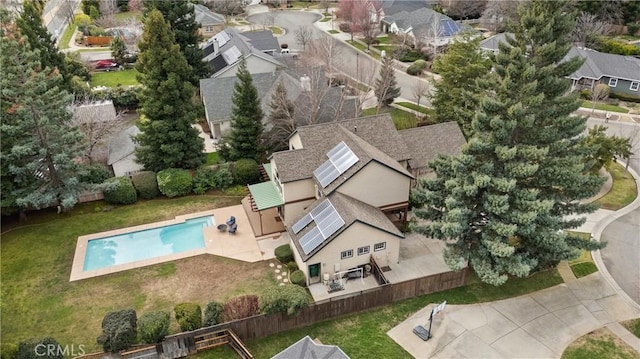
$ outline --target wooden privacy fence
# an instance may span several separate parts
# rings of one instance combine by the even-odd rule
[[[85,46],[89,46],[98,45],[102,46],[105,45],[109,45],[113,39],[113,37],[109,36],[86,36],[83,38],[84,44]]]

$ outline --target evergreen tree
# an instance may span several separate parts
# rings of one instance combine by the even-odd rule
[[[587,146],[593,146],[596,150],[587,157],[587,164],[593,164],[591,171],[593,172],[597,172],[604,166],[608,166],[617,158],[628,158],[633,154],[632,151],[631,139],[629,138],[614,136],[606,136],[607,127],[599,125],[589,129],[588,134],[584,139]]]
[[[294,116],[294,105],[288,98],[287,90],[282,81],[279,81],[272,95],[269,106],[270,110],[268,117],[269,128],[265,136],[266,147],[272,152],[283,150],[288,147],[287,139],[296,128]]]
[[[195,11],[192,2],[181,0],[144,0],[143,2],[145,7],[148,11],[154,8],[160,11],[163,15],[165,19],[170,25],[171,29],[174,34],[176,42],[180,47],[180,50],[193,70],[192,76],[190,80],[193,86],[198,87],[200,78],[207,78],[210,74],[210,70],[207,64],[203,60],[204,55],[202,50],[199,45],[202,39],[198,31],[200,26],[195,19]]]
[[[123,65],[125,61],[126,50],[126,46],[122,40],[119,36],[115,36],[111,42],[110,47],[112,57],[118,65]]]
[[[393,63],[394,60],[391,57],[387,56],[382,59],[382,65],[380,69],[379,77],[376,79],[374,92],[378,100],[378,109],[384,106],[387,106],[393,102],[400,94],[400,89],[397,85]]]
[[[7,12],[1,14],[3,24],[0,31],[3,40],[0,44],[0,60],[3,68],[1,101],[2,105],[1,122],[2,151],[1,155],[2,171],[2,210],[20,208],[41,208],[58,204],[65,209],[71,208],[77,201],[77,192],[82,189],[78,178],[79,170],[75,160],[83,155],[79,145],[82,141],[82,135],[77,127],[71,127],[72,114],[69,109],[73,96],[57,86],[63,81],[57,69],[42,68],[37,51],[32,50],[26,37],[22,36],[15,25],[7,21]]]
[[[412,193],[413,201],[426,203],[425,207],[416,211],[417,217],[431,221],[415,228],[418,232],[443,240],[450,240],[444,253],[446,262],[453,268],[460,268],[468,262],[482,281],[496,285],[504,284],[509,275],[525,276],[535,271],[554,266],[560,261],[576,258],[582,249],[600,248],[601,244],[580,239],[564,232],[583,223],[585,218],[570,220],[566,216],[586,213],[595,209],[593,205],[578,202],[597,193],[604,180],[589,171],[590,167],[583,159],[590,154],[581,137],[586,127],[586,118],[571,115],[581,105],[575,94],[566,94],[571,84],[565,77],[581,67],[581,60],[562,61],[569,49],[568,34],[572,27],[572,14],[567,10],[566,2],[535,1],[519,9],[520,20],[515,29],[515,39],[509,40],[511,46],[502,43],[493,63],[494,70],[479,82],[481,90],[476,94],[478,106],[471,125],[473,134],[459,158],[441,157],[431,164],[438,177],[434,179],[421,181],[420,189]]]
[[[449,45],[445,54],[439,57],[434,61],[433,68],[442,78],[434,84],[436,91],[431,102],[434,109],[435,122],[446,122],[455,120],[458,124],[467,138],[471,137],[471,120],[477,104],[474,100],[474,96],[479,90],[476,80],[485,76],[491,68],[491,62],[482,52],[479,48],[480,37],[473,38],[468,34],[464,34],[462,38]]]
[[[197,115],[197,109],[193,101],[193,88],[189,81],[191,70],[174,39],[172,32],[159,11],[154,10],[146,17],[142,41],[139,44],[140,54],[136,66],[139,73],[138,80],[143,86],[141,92],[142,113],[146,116],[146,120],[140,124],[141,133],[136,137],[140,144],[136,150],[137,159],[147,170],[158,171],[169,168],[195,168],[204,163],[203,142],[196,129],[192,127]]]
[[[231,131],[225,140],[225,147],[221,154],[225,160],[229,160],[234,161],[243,158],[247,158],[254,159],[260,163],[262,159],[263,151],[262,139],[263,129],[262,119],[263,115],[258,97],[257,90],[253,84],[251,75],[248,71],[246,65],[246,61],[242,59],[236,75],[238,79],[234,86],[234,91],[232,99],[233,103],[231,119]]]

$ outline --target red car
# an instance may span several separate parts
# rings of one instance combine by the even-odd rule
[[[95,64],[95,69],[104,69],[108,71],[111,69],[117,68],[118,66],[118,64],[110,60],[97,60]]]

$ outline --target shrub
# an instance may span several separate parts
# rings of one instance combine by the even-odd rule
[[[296,262],[292,261],[286,264],[286,266],[288,269],[288,270],[292,272],[298,270],[298,266],[297,266]]]
[[[408,67],[406,71],[408,75],[416,76],[421,74],[423,70],[419,66],[414,63]]]
[[[421,52],[413,50],[408,50],[410,51],[407,51],[398,58],[402,62],[413,62],[417,60],[423,60],[428,58],[426,55]]]
[[[114,177],[105,181],[105,187],[103,191],[105,202],[112,204],[134,204],[137,200],[136,189],[134,188],[131,180],[127,177]]]
[[[117,110],[130,109],[134,109],[139,107],[140,103],[138,97],[139,87],[118,87],[116,88],[111,88],[107,90],[98,92],[94,94],[97,100],[111,100],[116,108]]]
[[[285,244],[278,247],[274,250],[274,252],[276,259],[282,263],[286,263],[294,261],[293,260],[293,256],[292,251],[289,245],[290,244]]]
[[[584,89],[579,92],[579,97],[586,100],[590,100],[591,98],[591,90],[589,89]]]
[[[339,26],[339,30],[346,33],[350,33],[351,32],[351,28],[350,24],[346,23],[340,23]]]
[[[260,308],[262,312],[267,314],[276,313],[286,313],[289,315],[295,315],[300,309],[309,305],[310,301],[309,296],[304,288],[296,285],[283,285],[285,286],[271,287],[260,296]]]
[[[192,177],[188,170],[170,168],[158,172],[157,179],[159,189],[162,194],[168,197],[175,197],[184,196],[190,193],[192,189]]]
[[[215,187],[215,183],[214,178],[215,172],[212,168],[208,167],[200,167],[196,172],[196,174],[193,180],[193,192],[196,194],[204,194],[208,190]]]
[[[145,199],[151,199],[156,197],[160,194],[157,182],[156,173],[151,171],[144,171],[136,173],[132,177],[132,181],[135,188],[140,198]]]
[[[615,93],[611,92],[609,96],[611,98],[618,99],[624,101],[631,102],[640,103],[640,96],[636,96],[628,94]]]
[[[635,44],[630,44],[602,36],[601,36],[596,39],[595,44],[596,49],[603,52],[628,56],[640,55],[640,48],[634,45]]]
[[[424,70],[427,66],[427,61],[420,59],[413,62],[415,63],[412,63],[421,69]]]
[[[81,174],[79,180],[83,183],[100,184],[109,178],[113,176],[107,167],[99,164],[95,164],[91,165],[83,165]]]
[[[15,353],[15,358],[22,359],[63,359],[64,355],[63,350],[56,350],[50,351],[46,348],[61,348],[59,343],[54,338],[46,337],[47,338],[27,340],[20,342]]]
[[[296,270],[290,274],[290,279],[291,283],[295,284],[302,287],[306,286],[306,280],[305,276],[303,272],[299,270]]]
[[[135,310],[131,309],[125,309],[118,311],[110,312],[106,314],[102,322],[102,333],[97,339],[98,344],[102,345],[104,352],[115,352],[127,349],[135,342],[137,334],[137,318]]]
[[[152,344],[161,342],[169,332],[170,318],[170,313],[163,311],[148,312],[141,316],[138,322],[138,327],[140,339],[145,343]]]
[[[246,295],[238,297],[232,298],[224,305],[222,314],[222,318],[225,322],[244,318],[256,315],[260,313],[259,301],[257,295]]]
[[[176,305],[174,309],[175,313],[175,317],[180,327],[181,331],[191,331],[202,327],[202,313],[201,309],[199,305],[194,303],[182,303],[177,305]]]
[[[18,346],[12,343],[2,343],[0,346],[0,359],[17,359],[18,357]]]
[[[640,29],[640,23],[628,23],[627,26],[627,31],[629,35],[634,36],[637,34]]]
[[[260,181],[260,173],[258,164],[255,160],[251,159],[241,159],[236,161],[234,166],[233,175],[235,183],[241,185],[252,184],[256,183]]]
[[[220,165],[213,175],[213,184],[215,188],[224,189],[230,187],[233,183],[233,176],[231,172],[229,164],[224,164]]]
[[[224,306],[220,303],[216,302],[211,302],[206,305],[204,316],[204,326],[211,326],[220,323],[221,315],[223,311]]]

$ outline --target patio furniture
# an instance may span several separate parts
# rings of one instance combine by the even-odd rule
[[[236,218],[233,216],[232,216],[226,221],[226,225],[230,227],[236,223]]]
[[[234,223],[230,225],[228,231],[231,234],[235,234],[237,230],[237,224]]]
[[[227,228],[227,225],[225,224],[219,224],[218,226],[217,224],[217,229],[221,232],[226,232]]]

